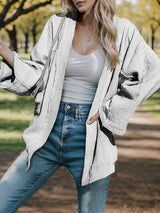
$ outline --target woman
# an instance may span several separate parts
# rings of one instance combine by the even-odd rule
[[[115,170],[114,164],[117,159],[117,148],[112,133],[120,134],[124,134],[129,119],[140,103],[153,94],[159,87],[159,77],[160,62],[158,57],[145,42],[141,36],[133,23],[126,19],[115,17],[116,6],[114,0],[82,0],[84,2],[77,0],[60,1],[62,7],[67,7],[66,20],[57,44],[53,50],[53,54],[54,58],[51,63],[40,90],[35,99],[36,105],[34,116],[29,127],[23,132],[23,138],[27,147],[13,163],[2,178],[0,185],[0,212],[14,212],[46,182],[57,170],[60,166],[64,166],[69,169],[74,178],[77,189],[79,212],[97,213],[104,212],[106,201],[110,176]],[[0,87],[20,95],[26,95],[31,94],[39,78],[45,63],[50,46],[63,13],[54,15],[50,18],[45,26],[38,42],[31,53],[31,61],[26,61],[21,59],[16,52],[12,51],[1,41],[0,46],[0,54],[3,58],[0,80]]]

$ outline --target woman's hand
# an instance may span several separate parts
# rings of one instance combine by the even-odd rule
[[[93,115],[87,123],[89,124],[93,123],[97,118],[98,120],[99,115],[100,117],[99,112],[97,112],[94,116]]]
[[[13,68],[13,64],[14,56],[13,52],[0,38],[0,56],[2,56],[7,63]]]

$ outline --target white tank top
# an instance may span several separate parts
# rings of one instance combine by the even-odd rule
[[[100,76],[104,67],[105,61],[105,57],[103,53],[102,53],[97,49],[90,54],[86,55],[82,55],[76,52],[72,46],[71,46],[65,72],[64,82],[63,84],[62,95],[61,100],[65,102],[76,103],[87,104],[91,104],[95,95],[95,94]]]

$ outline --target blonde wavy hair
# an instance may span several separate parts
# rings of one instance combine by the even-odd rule
[[[116,48],[117,30],[113,22],[113,18],[116,12],[116,4],[115,0],[96,0],[94,5],[85,15],[89,13],[92,8],[94,12],[94,17],[95,21],[93,21],[93,27],[98,36],[99,41],[98,42],[101,46],[104,51],[103,51],[110,68],[115,68],[118,61],[119,55],[119,53]],[[79,12],[72,2],[72,0],[60,0],[60,6],[62,10],[70,12],[76,17],[78,16]]]

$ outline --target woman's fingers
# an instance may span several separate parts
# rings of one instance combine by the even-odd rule
[[[98,119],[99,115],[99,112],[97,112],[94,116],[93,115],[87,123],[90,124],[94,122],[94,121]]]

